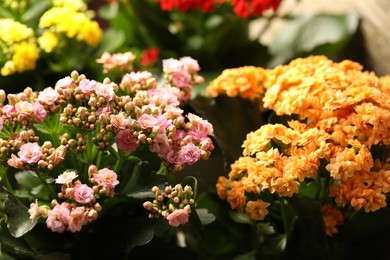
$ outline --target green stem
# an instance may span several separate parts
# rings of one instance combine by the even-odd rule
[[[44,186],[45,187],[47,188],[53,197],[57,199],[58,198],[57,193],[52,186],[47,183],[46,179],[47,175],[42,173],[37,170],[36,173],[39,179]]]
[[[290,232],[290,227],[289,222],[287,216],[285,201],[286,200],[280,197],[279,200],[280,200],[281,208],[282,217],[283,223],[285,234],[285,235],[288,239]]]
[[[118,174],[119,174],[119,171],[120,173],[122,167],[126,160],[126,157],[122,155],[124,154],[119,151],[117,154],[117,159],[116,163],[114,167],[114,172]]]
[[[4,168],[1,169],[1,180],[2,180],[4,185],[8,192],[12,194],[14,196],[16,196],[16,193],[11,184],[9,180],[7,175],[10,170],[10,169],[8,166],[6,169]]]

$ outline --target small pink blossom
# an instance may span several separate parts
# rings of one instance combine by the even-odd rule
[[[189,214],[183,209],[177,209],[167,216],[166,218],[171,226],[176,227],[177,227],[188,222],[189,216]]]
[[[126,128],[126,127],[129,123],[125,114],[126,113],[121,112],[117,114],[115,114],[110,116],[110,121],[111,125],[118,129],[122,130]]]
[[[18,114],[22,116],[29,116],[33,114],[34,109],[33,104],[27,101],[21,101],[15,104],[15,109]]]
[[[169,161],[171,160],[169,160],[174,152],[172,148],[170,146],[168,141],[168,137],[166,136],[165,131],[159,131],[155,137],[152,144],[150,146],[150,151],[154,152],[161,156]]]
[[[56,178],[55,183],[60,184],[68,184],[72,182],[73,180],[74,179],[78,177],[77,173],[74,171],[66,171],[64,172]]]
[[[197,146],[192,143],[189,143],[187,144],[181,148],[178,154],[177,162],[181,164],[186,164],[191,165],[197,162],[200,158],[201,154],[201,150]]]
[[[191,81],[191,77],[189,73],[187,71],[183,70],[179,70],[179,71],[172,72],[172,82],[176,88],[186,88],[190,86]]]
[[[11,154],[11,158],[7,161],[8,165],[17,169],[23,169],[23,162],[20,160],[21,159],[13,154]]]
[[[199,71],[200,69],[200,67],[198,61],[190,57],[186,56],[187,57],[181,57],[179,61],[183,64],[184,68],[190,73],[195,73]]]
[[[110,106],[108,105],[103,106],[99,107],[99,108],[96,112],[96,116],[100,117],[98,116],[102,115],[109,115],[111,110]]]
[[[4,122],[4,118],[2,117],[0,117],[0,131],[2,131]]]
[[[36,163],[42,158],[43,154],[40,149],[40,147],[37,142],[33,143],[29,143],[31,142],[23,144],[20,148],[20,152],[19,150],[18,155],[20,159],[23,163],[33,164]]]
[[[142,129],[146,129],[156,127],[161,127],[164,129],[170,126],[171,125],[171,121],[168,121],[166,117],[162,115],[158,115],[157,117],[153,115],[145,114],[144,114],[140,116],[137,121]]]
[[[162,62],[163,68],[163,72],[166,73],[171,73],[176,71],[180,71],[183,67],[182,63],[178,60],[173,58],[168,58],[170,59],[164,59]]]
[[[32,112],[34,116],[34,120],[38,122],[39,123],[43,122],[47,114],[47,113],[43,106],[39,103],[32,103],[33,107],[33,111]]]
[[[58,92],[51,87],[48,87],[43,90],[44,91],[39,92],[38,98],[37,99],[38,101],[48,105],[52,105],[56,102],[60,95],[59,96]]]
[[[76,232],[80,231],[83,225],[86,224],[86,208],[84,207],[76,207],[71,210],[69,220],[68,227],[71,232]]]
[[[119,181],[117,179],[117,174],[113,171],[107,168],[104,168],[100,170],[99,169],[98,173],[93,175],[94,180],[95,180],[98,185],[104,188],[112,189],[116,188],[114,187],[119,184]]]
[[[177,88],[172,88],[172,87],[168,85],[160,88],[155,88],[148,90],[148,96],[153,97],[159,97],[160,104],[164,104],[168,106],[179,106],[180,102],[178,98],[180,97],[180,90]],[[151,101],[153,104],[154,99],[152,97]]]
[[[92,91],[96,89],[96,88],[99,83],[94,80],[84,79],[82,80],[81,80],[79,84],[79,88],[83,94],[87,94],[92,92]]]
[[[71,77],[67,76],[67,77],[61,79],[56,82],[55,86],[55,90],[63,89],[67,89],[71,87],[74,87],[76,83],[75,82]]]
[[[102,97],[106,102],[110,101],[114,98],[115,94],[113,85],[111,84],[98,84],[95,90],[96,94],[100,97]]]
[[[68,204],[65,202],[62,203],[57,205],[52,209],[48,215],[46,222],[47,227],[51,229],[53,232],[57,232],[62,233],[66,228],[69,222],[70,216],[70,211],[68,208]]]
[[[2,111],[8,118],[13,117],[11,116],[17,112],[15,107],[11,105],[5,105],[2,107]]]
[[[74,186],[73,195],[73,199],[77,202],[83,204],[88,204],[94,201],[94,190],[85,184],[78,183]]]
[[[130,129],[127,129],[119,131],[115,138],[115,142],[116,142],[118,148],[125,152],[131,152],[137,149],[138,143],[137,139],[131,134],[131,130]]]

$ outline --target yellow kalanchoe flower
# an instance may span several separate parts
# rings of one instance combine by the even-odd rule
[[[99,44],[102,36],[102,31],[98,23],[90,19],[86,12],[84,12],[85,8],[77,5],[66,5],[74,1],[60,1],[61,5],[53,7],[44,13],[40,18],[39,27],[40,28],[45,30],[39,41],[42,45],[44,50],[53,50],[54,40],[53,33],[58,39],[62,36],[81,42],[85,42],[90,46],[94,48]],[[51,36],[47,36],[46,32],[50,32]]]
[[[39,59],[39,50],[37,47],[36,41],[33,30],[25,25],[13,20],[13,19],[5,18],[7,19],[0,19],[0,50],[2,54],[7,60],[4,64],[0,64],[1,68],[0,73],[3,76],[7,76],[13,74],[35,69],[37,60]]]

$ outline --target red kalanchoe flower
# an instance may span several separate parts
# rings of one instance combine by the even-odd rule
[[[281,0],[232,0],[231,4],[234,8],[234,12],[239,16],[245,19],[262,15],[265,11],[272,8],[274,11],[278,9],[280,4]]]
[[[140,62],[142,66],[148,66],[157,62],[159,53],[159,49],[155,47],[153,48],[144,49],[140,57]]]
[[[160,6],[161,10],[167,11],[171,11],[175,9],[179,9],[182,12],[186,12],[186,11],[195,9],[200,8],[203,12],[207,12],[213,10],[215,7],[215,2],[221,3],[225,0],[157,0],[155,1],[160,2]]]

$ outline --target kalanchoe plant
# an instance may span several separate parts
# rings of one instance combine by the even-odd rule
[[[207,160],[214,148],[211,138],[213,131],[212,125],[200,117],[183,109],[190,96],[192,85],[203,81],[198,72],[200,68],[196,60],[189,57],[163,60],[164,81],[159,83],[156,77],[147,71],[131,71],[133,58],[126,59],[126,64],[111,62],[118,57],[133,57],[131,53],[109,54],[105,53],[99,61],[107,72],[116,67],[127,70],[118,84],[107,78],[100,82],[73,71],[70,76],[58,80],[55,86],[37,92],[27,87],[23,92],[7,95],[1,90],[1,114],[0,121],[1,165],[0,170],[3,189],[0,240],[4,254],[26,257],[56,251],[62,254],[89,257],[100,245],[110,249],[105,252],[111,256],[125,256],[136,246],[147,244],[155,234],[163,234],[171,226],[176,227],[187,222],[190,215],[196,214],[195,208],[196,182],[189,177],[183,180],[183,185],[176,183],[175,174],[201,160]],[[163,217],[155,221],[148,219],[148,210],[159,208]],[[165,195],[171,202],[165,206]],[[146,202],[155,197],[155,202]]]
[[[202,98],[194,105],[206,115],[212,115],[212,104],[224,96],[233,99],[245,99],[257,105],[262,116],[268,119],[262,126],[248,132],[242,143],[242,153],[230,164],[226,175],[219,177],[216,186],[217,196],[225,202],[231,210],[223,211],[238,225],[247,225],[253,234],[248,240],[251,246],[243,245],[241,249],[229,253],[247,257],[271,259],[285,259],[318,258],[319,251],[324,259],[342,259],[360,256],[365,252],[357,247],[363,243],[374,249],[369,253],[379,258],[388,254],[380,248],[389,241],[380,233],[386,233],[383,229],[388,230],[388,197],[390,181],[389,141],[390,133],[389,76],[378,77],[373,72],[363,71],[361,64],[348,60],[335,62],[324,56],[310,56],[305,58],[297,58],[288,64],[269,69],[248,66],[228,69],[210,83],[206,90],[212,101]],[[209,116],[215,128],[217,143],[222,145],[228,141],[219,129],[227,127],[214,116]],[[205,250],[206,246],[199,241],[193,243],[198,250]],[[216,219],[223,224],[227,222],[220,215]],[[241,226],[241,232],[249,232]],[[232,224],[229,229],[237,231]],[[376,236],[382,237],[370,242]],[[225,210],[221,207],[214,212]],[[209,254],[215,253],[210,249]]]

